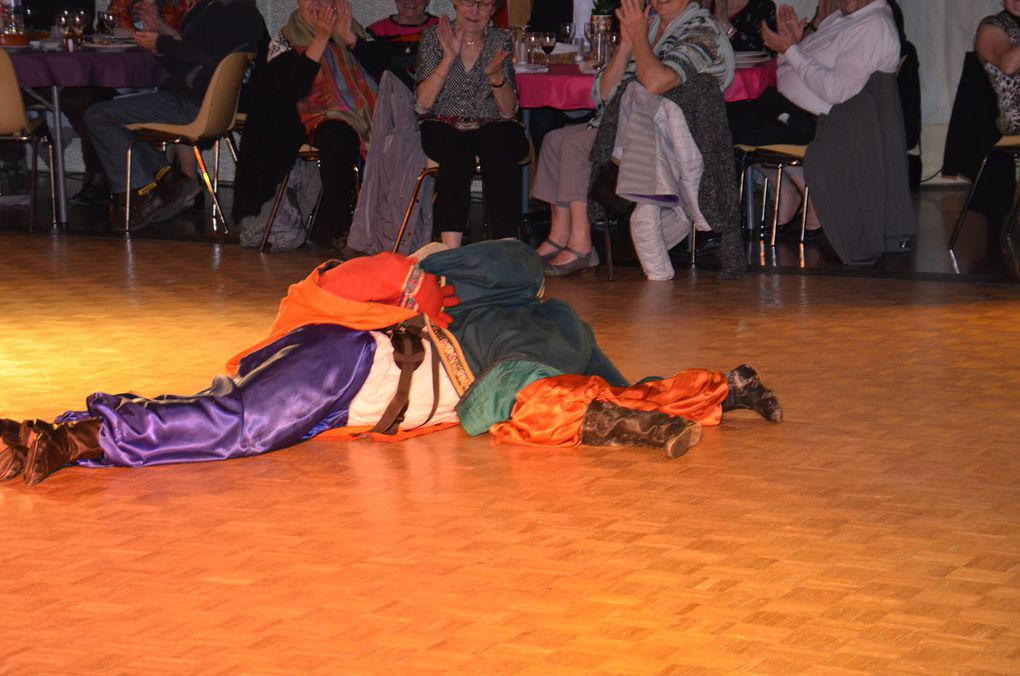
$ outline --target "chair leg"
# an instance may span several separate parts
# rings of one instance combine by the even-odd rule
[[[219,181],[220,155],[220,138],[217,138],[214,144],[213,151],[213,160],[214,164],[213,171],[213,191],[218,193]]]
[[[948,244],[948,249],[953,251],[961,231],[975,191],[988,161],[991,153],[984,157],[966,198]]]
[[[805,187],[802,200],[801,228],[800,239],[801,244],[804,243],[806,235],[806,223],[807,219],[810,195],[810,187],[805,184]]]
[[[691,230],[689,237],[690,252],[689,253],[689,266],[693,268],[696,263],[696,252],[697,232],[692,221]]]
[[[317,196],[316,201],[306,221],[304,231],[305,229],[306,238],[310,236],[316,220],[320,208],[323,195],[325,191],[325,186],[321,186]]]
[[[126,155],[125,199],[124,232],[126,233],[130,231],[131,190],[130,186],[130,182],[132,162],[132,150],[134,143],[133,138],[127,148]]]
[[[614,264],[613,260],[611,236],[610,229],[609,217],[607,214],[604,218],[604,248],[607,261],[607,265],[608,281],[614,281]]]
[[[37,185],[38,169],[38,145],[39,141],[37,136],[33,136],[31,142],[31,151],[32,155],[30,195],[29,212],[28,232],[33,232],[36,214]]]
[[[47,138],[48,162],[48,170],[50,190],[51,206],[51,228],[58,228],[56,194],[56,183],[54,165],[54,143],[52,138]]]
[[[200,151],[197,146],[192,146],[196,161],[204,183],[210,195],[213,206],[213,230],[216,231],[216,218],[218,217],[223,226],[223,234],[229,234],[229,229],[219,204],[216,193],[211,180],[205,163]]]
[[[282,180],[275,196],[269,219],[266,225],[263,238],[259,250],[259,254],[263,254],[268,243],[271,230],[289,180],[290,171],[288,170]]]
[[[421,187],[426,177],[435,175],[439,169],[432,167],[423,169],[417,177],[416,183],[404,215],[401,226],[395,239],[394,244],[391,250],[392,253],[399,253],[399,249],[403,238],[415,204],[417,201]]]
[[[758,239],[763,242],[764,240],[763,234],[764,232],[764,226],[767,212],[768,196],[767,194],[770,183],[769,175],[763,173],[764,177],[763,184],[762,201],[760,213],[760,217],[758,220]]]
[[[226,142],[233,161],[236,166],[238,159],[238,150],[235,141],[233,137],[233,132],[226,132],[228,133],[223,137]]]
[[[776,169],[776,179],[774,207],[770,239],[770,246],[774,249],[776,242],[776,238],[778,226],[778,218],[781,194],[784,165],[780,162]]]

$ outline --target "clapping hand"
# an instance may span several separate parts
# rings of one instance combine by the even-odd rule
[[[779,54],[785,53],[788,49],[802,40],[807,23],[807,19],[799,19],[794,9],[788,5],[781,5],[777,11],[777,31],[771,30],[766,23],[762,21],[762,36],[766,47]]]
[[[319,5],[310,9],[310,13],[311,23],[314,29],[317,38],[328,38],[332,34],[334,22],[336,21],[336,8],[332,5]]]
[[[349,0],[336,0],[336,16],[333,30],[344,42],[349,47],[353,47],[357,39],[353,29],[352,9]]]
[[[619,20],[621,29],[621,48],[629,46],[641,39],[647,40],[648,25],[651,7],[643,8],[643,0],[622,0],[619,8],[614,11]]]
[[[443,58],[452,62],[460,53],[464,42],[462,29],[459,25],[456,31],[452,28],[449,18],[445,15],[439,18],[438,31],[438,35],[441,46],[443,50]]]
[[[498,85],[501,80],[493,83],[493,77],[501,72],[502,65],[511,55],[511,53],[505,50],[497,48],[493,56],[485,70],[485,74],[491,84]]]

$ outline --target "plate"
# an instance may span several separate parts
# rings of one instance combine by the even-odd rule
[[[15,52],[26,51],[32,48],[30,45],[3,45],[2,48],[9,52]]]
[[[515,67],[516,72],[521,73],[543,73],[549,71],[548,66],[541,64],[516,64]]]
[[[116,53],[117,52],[123,52],[134,48],[135,44],[120,44],[114,43],[110,44],[92,43],[87,42],[82,44],[82,48],[95,51]]]
[[[769,58],[770,56],[769,52],[762,50],[757,51],[741,51],[735,52],[735,58],[738,60],[746,58]]]

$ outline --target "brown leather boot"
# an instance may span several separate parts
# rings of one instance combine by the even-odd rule
[[[12,479],[22,472],[29,447],[35,435],[34,428],[35,421],[29,420],[19,422],[8,419],[0,419],[0,481]]]
[[[676,458],[685,454],[690,447],[698,443],[701,437],[701,425],[693,421],[659,412],[634,410],[601,400],[593,400],[586,409],[581,428],[581,443],[594,446],[645,446],[663,449],[667,457]]]
[[[98,441],[102,422],[96,418],[79,421],[55,424],[39,422],[35,425],[35,437],[30,446],[25,460],[24,481],[30,485],[37,484],[62,466],[80,460],[101,458],[102,451]]]
[[[749,409],[756,412],[768,421],[777,423],[782,421],[783,414],[782,409],[774,392],[764,386],[756,370],[750,366],[744,363],[726,374],[729,390],[726,399],[721,407],[724,412],[737,409]]]

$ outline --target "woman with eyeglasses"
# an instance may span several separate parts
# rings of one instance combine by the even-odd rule
[[[443,16],[438,25],[424,32],[418,56],[416,100],[424,152],[439,164],[433,219],[443,243],[450,247],[460,246],[467,224],[471,182],[477,156],[484,181],[486,212],[490,235],[495,238],[516,237],[521,217],[519,163],[528,153],[528,143],[523,128],[515,119],[518,108],[518,97],[511,58],[512,40],[509,32],[492,25],[491,20],[505,0],[454,0],[456,18],[454,22]]]

